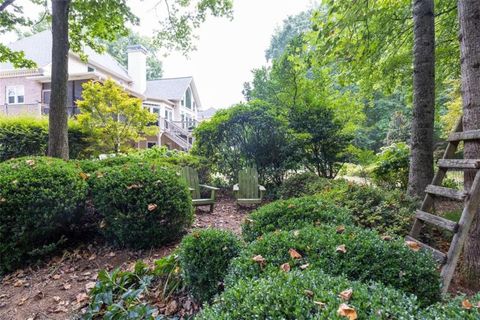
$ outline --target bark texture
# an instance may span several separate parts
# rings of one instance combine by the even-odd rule
[[[408,192],[411,195],[417,197],[423,197],[425,188],[432,180],[434,172],[433,167],[433,144],[434,122],[435,100],[435,37],[434,14],[434,0],[414,0],[413,5],[414,31],[414,59],[413,63],[414,67],[413,84],[413,114],[411,138],[411,161],[409,173]]]
[[[70,4],[71,0],[52,0],[52,57],[51,96],[49,116],[49,131],[48,156],[68,159],[69,155],[68,138],[67,86],[68,78],[68,54],[69,50],[68,25],[68,19]]]
[[[473,130],[480,129],[480,0],[459,0],[458,3],[460,30],[461,62],[461,80],[463,107],[464,116],[463,121],[464,130]],[[464,273],[470,283],[480,289],[480,245],[480,214],[478,210],[473,221],[464,251]],[[480,141],[473,141],[469,142],[465,142],[464,154],[465,159],[480,159]],[[475,172],[465,172],[465,189],[469,190],[475,176]]]

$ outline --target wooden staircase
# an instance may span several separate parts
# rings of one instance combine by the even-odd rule
[[[426,194],[420,209],[415,213],[415,221],[410,233],[406,238],[407,241],[411,241],[432,252],[434,257],[442,266],[441,272],[442,282],[442,292],[446,293],[452,279],[461,253],[474,217],[478,209],[480,202],[480,159],[452,159],[456,153],[459,143],[466,140],[480,140],[480,130],[463,131],[462,118],[458,122],[454,131],[448,138],[448,145],[442,159],[438,161],[438,170],[433,179],[431,184],[425,190]],[[417,240],[425,224],[429,224],[454,233],[448,253],[444,253]],[[460,219],[458,223],[429,213],[433,209],[435,197],[444,197],[464,202],[464,208]],[[448,170],[460,171],[471,170],[476,170],[476,174],[470,190],[462,191],[446,188],[441,186]]]

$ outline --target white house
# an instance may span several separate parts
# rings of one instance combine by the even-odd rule
[[[160,134],[156,137],[148,137],[147,141],[141,143],[138,147],[151,147],[155,145],[166,145],[171,148],[187,150],[191,147],[192,141],[191,130],[197,123],[197,112],[201,108],[201,104],[193,77],[167,78],[147,82],[146,71],[146,65],[147,51],[142,45],[136,45],[128,47],[128,68],[124,68],[117,60],[107,53],[99,54],[87,47],[85,51],[88,57],[88,61],[82,61],[78,55],[73,52],[69,52],[68,109],[69,114],[73,116],[79,112],[75,102],[81,98],[82,88],[82,83],[92,80],[102,81],[111,78],[124,87],[128,93],[142,99],[144,106],[159,116]],[[51,68],[52,60],[51,56],[52,40],[51,30],[47,30],[20,40],[8,46],[14,51],[23,51],[28,59],[35,61],[37,65],[37,69],[16,69],[9,63],[0,63],[0,115],[17,115],[26,114],[36,116],[48,114],[50,99]]]

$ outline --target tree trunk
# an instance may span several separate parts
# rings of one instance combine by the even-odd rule
[[[463,126],[464,130],[473,130],[480,129],[480,0],[459,0],[458,4],[460,27],[461,67],[461,80],[463,107],[464,116],[463,121]],[[480,279],[480,212],[476,213],[466,244],[464,254],[464,273],[469,283],[480,288],[480,284],[477,279]],[[480,159],[480,141],[465,142],[464,151],[464,155],[465,159]],[[472,183],[476,172],[465,172],[465,178],[464,182],[466,190],[470,189]]]
[[[433,168],[433,144],[435,101],[435,38],[434,15],[434,0],[414,0],[413,5],[414,33],[414,59],[413,63],[414,67],[413,84],[413,113],[411,141],[411,161],[409,173],[408,193],[413,196],[419,197],[423,197],[425,188],[431,182],[434,173]]]
[[[48,156],[68,159],[69,155],[68,138],[67,86],[68,80],[68,55],[69,49],[68,26],[68,19],[70,3],[71,0],[52,0],[52,59],[51,82],[51,96],[49,116],[49,131]]]

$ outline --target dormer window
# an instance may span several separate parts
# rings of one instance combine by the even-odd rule
[[[95,70],[95,68],[89,65],[88,66],[87,71],[90,72],[94,72]]]

